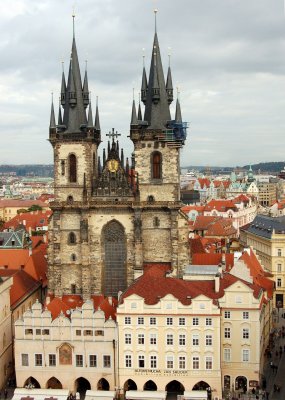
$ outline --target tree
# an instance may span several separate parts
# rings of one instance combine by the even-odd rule
[[[33,204],[32,206],[28,208],[28,212],[37,211],[42,211],[42,207],[36,204]]]

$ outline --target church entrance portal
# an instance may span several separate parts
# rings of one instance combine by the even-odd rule
[[[104,248],[105,257],[104,258],[105,263],[103,273],[103,285],[102,292],[107,296],[117,296],[119,291],[124,291],[126,288],[126,241],[124,229],[122,225],[116,221],[112,221],[103,228],[102,241]]]

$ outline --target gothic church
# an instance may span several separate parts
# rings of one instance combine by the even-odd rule
[[[130,162],[119,147],[118,134],[112,129],[102,159],[98,156],[98,149],[102,142],[98,107],[97,103],[95,121],[93,118],[89,94],[87,70],[82,83],[75,38],[73,34],[71,57],[67,80],[63,71],[61,84],[60,105],[57,124],[52,103],[49,133],[49,140],[53,148],[54,156],[55,199],[51,206],[53,213],[50,223],[48,261],[49,293],[56,296],[68,294],[80,294],[85,301],[93,294],[103,294],[109,296],[116,296],[142,274],[144,266],[152,263],[167,265],[174,276],[180,276],[189,260],[187,219],[180,210],[180,151],[186,138],[186,124],[182,120],[179,101],[177,98],[175,118],[171,118],[169,107],[173,100],[173,88],[170,65],[165,82],[157,33],[155,32],[149,73],[148,77],[144,66],[142,74],[141,99],[144,106],[144,114],[139,103],[137,113],[135,100],[132,105],[130,135],[134,148]]]

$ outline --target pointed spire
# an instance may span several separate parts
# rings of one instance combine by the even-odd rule
[[[122,147],[121,152],[121,158],[120,156],[121,164],[122,168],[124,168],[124,152]]]
[[[170,56],[171,58],[170,51],[168,55],[169,57],[169,63],[167,77],[166,83],[166,87],[168,102],[169,106],[172,103],[173,99],[173,90],[172,77],[170,63]]]
[[[131,123],[131,125],[138,125],[138,120],[136,110],[135,101],[133,98],[132,108]]]
[[[161,58],[157,32],[155,32],[153,46],[152,57],[149,75],[148,84],[148,89],[145,104],[145,111],[144,120],[148,122],[148,129],[165,129],[167,122],[171,119],[165,82]]]
[[[106,159],[106,151],[104,147],[103,152],[103,169],[105,167]]]
[[[145,104],[147,97],[147,92],[148,86],[146,72],[145,67],[145,63],[144,61],[145,57],[144,52],[144,48],[143,51],[143,72],[142,76],[141,93],[141,99],[144,104]]]
[[[129,160],[127,156],[126,161],[126,169],[125,167],[126,172],[126,176],[129,177]]]
[[[99,155],[98,157],[98,175],[100,175],[102,171],[101,160]]]
[[[88,115],[88,117],[87,128],[91,128],[95,127],[93,125],[93,119],[92,112],[91,101],[89,104]]]
[[[66,97],[66,84],[64,70],[64,62],[62,62],[62,74],[61,91],[61,105],[63,106],[65,105]]]
[[[139,102],[138,113],[138,121],[142,121],[142,117],[141,106]]]
[[[176,106],[175,121],[179,123],[182,123],[182,117],[180,103],[178,97],[176,101]]]
[[[87,60],[85,60],[86,66],[84,78],[83,89],[83,102],[85,109],[88,106],[89,102],[89,92],[88,85],[87,68]]]
[[[59,104],[58,119],[58,125],[62,126],[61,125],[63,124],[62,119],[61,107],[60,102],[61,102],[61,98],[59,98]]]
[[[55,128],[56,128],[55,115],[54,111],[53,96],[53,92],[52,94],[51,110],[50,119],[50,129]]]
[[[99,116],[98,101],[98,95],[96,98],[96,107],[95,122],[95,129],[98,131],[100,131],[100,123]]]

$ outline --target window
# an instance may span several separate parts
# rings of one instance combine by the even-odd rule
[[[213,364],[212,357],[210,356],[206,356],[205,361],[205,366],[206,370],[211,370],[213,368]]]
[[[206,326],[212,326],[212,318],[207,317],[206,320]]]
[[[56,366],[56,354],[49,354],[49,366]]]
[[[151,357],[150,355],[150,368],[157,368],[157,357],[156,355],[152,355]]]
[[[151,333],[150,336],[150,344],[152,345],[156,345],[157,343],[157,335],[153,333]]]
[[[150,317],[150,325],[156,325],[156,317]]]
[[[111,366],[111,356],[109,355],[103,355],[103,367],[106,368],[110,368]]]
[[[193,335],[192,338],[192,345],[195,346],[199,346],[199,335]]]
[[[181,326],[185,326],[185,317],[179,317],[179,325]]]
[[[225,328],[224,331],[224,338],[231,338],[231,328]]]
[[[89,355],[89,366],[92,367],[97,367],[97,356],[95,355]]]
[[[226,362],[230,362],[231,360],[231,349],[229,348],[225,348],[224,351],[224,361]]]
[[[249,329],[247,328],[243,328],[242,333],[242,338],[245,339],[249,339]]]
[[[145,341],[144,334],[138,334],[138,344],[140,345],[144,345]]]
[[[27,354],[21,354],[22,362],[22,366],[29,366],[29,355]]]
[[[71,292],[72,294],[76,294],[76,285],[75,284],[71,284]]]
[[[85,335],[83,336],[93,336],[93,331],[91,330],[84,330],[83,334]]]
[[[42,366],[42,354],[35,354],[35,366]]]
[[[247,349],[243,349],[242,352],[242,361],[245,362],[249,362],[249,350]]]
[[[166,344],[169,345],[173,345],[173,334],[167,334],[166,339]]]
[[[138,317],[138,325],[144,325],[144,317]]]
[[[192,325],[194,326],[198,326],[199,324],[199,318],[195,317],[192,319]]]
[[[277,271],[278,273],[282,272],[282,265],[281,264],[277,264]]]
[[[81,330],[76,330],[76,336],[81,336]]]
[[[166,322],[167,325],[173,325],[173,318],[171,317],[167,317]]]
[[[102,330],[95,330],[95,336],[104,336],[104,331]]]
[[[229,311],[225,311],[224,314],[224,318],[226,319],[230,319],[231,317],[231,312]]]
[[[169,369],[173,369],[174,367],[174,361],[173,356],[170,355],[166,357],[166,368]]]
[[[127,368],[131,368],[132,366],[132,356],[130,355],[125,355],[125,367]]]
[[[70,256],[71,261],[76,261],[76,257],[77,259],[76,254],[72,253],[74,254],[71,254],[71,258]]]
[[[33,329],[25,329],[25,334],[28,335],[32,335],[33,333]]]
[[[70,154],[69,157],[69,180],[72,184],[73,183],[77,182],[77,163],[76,156],[74,154]]]
[[[162,176],[161,172],[161,168],[162,160],[161,153],[157,152],[153,152],[155,153],[152,153],[152,178],[155,179],[161,179]]]
[[[155,227],[159,227],[160,225],[160,221],[158,217],[154,217],[153,222],[153,226]]]
[[[282,287],[282,279],[281,278],[277,278],[277,287]]]
[[[131,334],[125,334],[125,344],[131,344]]]
[[[199,369],[199,357],[193,357],[192,362],[193,369]]]
[[[78,355],[77,353],[76,358],[76,367],[83,367],[83,355]]]
[[[41,335],[41,329],[36,329],[36,335]]]
[[[71,244],[76,244],[76,234],[75,236],[74,232],[70,232],[68,238],[68,243]]]
[[[212,346],[212,335],[206,335],[206,342],[205,340],[206,346]]]
[[[244,311],[243,314],[243,319],[249,319],[249,312],[248,311]]]
[[[281,257],[282,255],[282,249],[277,249],[277,253],[278,257]]]
[[[140,368],[144,368],[145,366],[145,359],[144,355],[139,355],[138,358],[138,367]]]
[[[50,334],[50,330],[48,329],[43,329],[42,331],[42,335],[49,335]]]
[[[179,370],[180,369],[186,369],[186,357],[184,356],[179,356],[178,363]]]
[[[131,323],[131,317],[125,317],[125,325],[130,325]]]
[[[185,334],[180,334],[179,337],[179,345],[181,346],[185,346],[186,342],[186,338]]]
[[[242,302],[242,297],[240,296],[236,296],[235,302],[237,303],[235,304],[241,304]]]
[[[61,175],[64,176],[65,174],[65,161],[63,160],[61,160]]]
[[[131,305],[131,309],[136,309],[137,307],[137,303],[136,302],[132,302]]]

